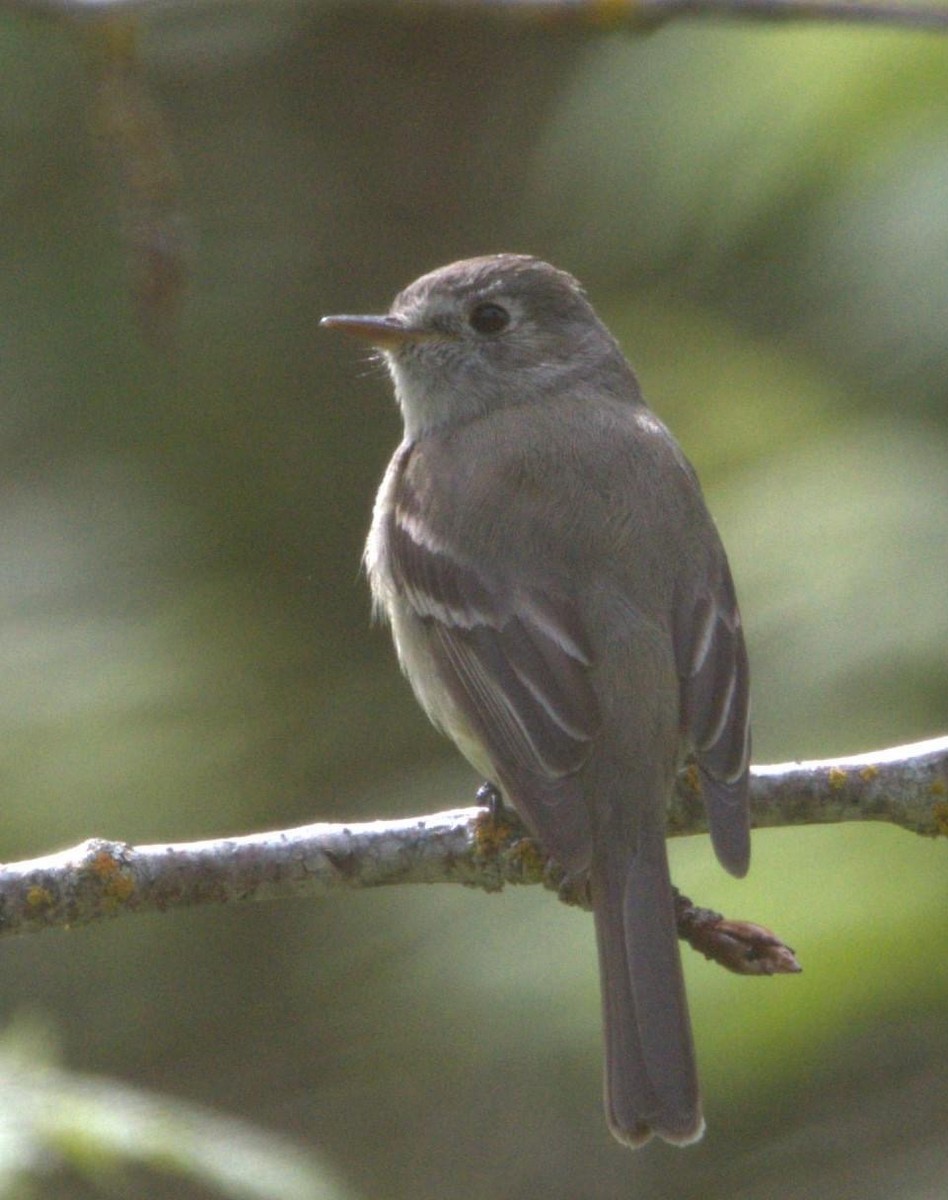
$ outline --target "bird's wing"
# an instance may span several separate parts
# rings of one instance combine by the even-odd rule
[[[588,675],[590,655],[574,604],[569,597],[529,588],[512,579],[497,577],[465,559],[427,525],[406,485],[397,496],[387,532],[387,563],[401,598],[425,627],[427,648],[442,684],[494,766],[496,779],[546,849],[571,870],[587,866],[591,841],[588,814],[575,776],[585,761],[599,724],[599,709]]]
[[[715,575],[698,595],[683,595],[676,606],[674,628],[675,652],[681,684],[681,718],[683,731],[692,748],[700,772],[713,845],[721,863],[736,876],[746,873],[750,853],[748,803],[750,740],[748,663],[740,616],[731,575],[722,550]]]

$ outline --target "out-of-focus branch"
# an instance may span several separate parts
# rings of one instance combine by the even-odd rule
[[[619,24],[638,25],[661,24],[679,18],[716,18],[776,22],[807,22],[873,24],[893,27],[948,31],[948,4],[935,4],[862,2],[858,0],[599,0],[588,7],[603,10],[603,15]],[[564,6],[563,0],[525,0],[530,8],[557,10]],[[495,4],[519,6],[522,0],[488,0]],[[571,7],[583,9],[582,0],[573,0]],[[480,0],[465,0],[475,5]]]
[[[550,882],[544,855],[512,816],[495,817],[476,807],[405,819],[352,824],[319,824],[262,834],[189,843],[137,846],[94,838],[61,853],[0,867],[0,935],[77,926],[110,916],[240,900],[262,900],[293,896],[320,896],[343,889],[414,883],[458,883],[495,892],[508,883]],[[756,826],[788,826],[856,820],[884,820],[925,835],[948,834],[948,737],[853,758],[754,768],[751,811]],[[707,829],[696,772],[683,771],[669,814],[670,835],[701,833]]]
[[[412,8],[433,10],[438,8],[505,9],[515,13],[568,20],[586,24],[648,28],[679,18],[719,18],[744,20],[852,23],[948,32],[948,4],[936,3],[859,0],[409,0]],[[169,0],[0,0],[0,9],[36,16],[93,17],[106,13],[146,12],[169,6]],[[182,0],[173,0],[176,8],[197,7]]]
[[[132,297],[140,329],[148,341],[165,349],[173,342],[176,324],[185,293],[186,269],[183,230],[185,222],[180,199],[181,184],[173,135],[147,81],[140,54],[140,22],[133,17],[110,13],[88,27],[89,69],[95,85],[95,104],[90,121],[115,172],[114,194],[120,237],[128,264]]]

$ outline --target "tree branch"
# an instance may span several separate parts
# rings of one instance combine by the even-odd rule
[[[779,827],[861,820],[885,821],[924,836],[948,835],[948,736],[853,756],[829,760],[756,766],[752,768],[751,813],[754,827]],[[705,833],[707,826],[694,772],[684,771],[669,813],[670,834]]]
[[[860,0],[600,0],[588,7],[593,13],[597,10],[614,23],[635,26],[659,25],[678,18],[700,17],[782,22],[854,23],[948,32],[948,6],[941,4],[893,3],[865,3]],[[519,7],[524,3],[532,9],[557,11],[565,7],[564,0],[491,0],[492,3]],[[582,9],[587,6],[573,1],[572,7]],[[481,0],[469,0],[476,4]]]
[[[433,10],[439,8],[508,9],[514,12],[589,24],[648,29],[678,18],[719,18],[782,22],[795,21],[870,24],[919,30],[948,31],[948,4],[852,0],[416,0],[415,7]],[[0,0],[0,9],[33,16],[94,19],[104,15],[136,13],[159,8],[158,0]]]
[[[418,817],[353,824],[315,824],[289,830],[189,843],[133,846],[94,838],[59,853],[0,868],[0,936],[82,925],[107,917],[240,900],[264,900],[295,896],[321,896],[340,889],[414,883],[456,883],[496,892],[506,884],[554,883],[543,854],[511,814],[496,817],[476,807]],[[883,820],[928,836],[948,834],[948,741],[947,737],[852,758],[754,768],[752,783],[752,815],[755,826],[789,826],[857,820]],[[669,835],[699,834],[707,829],[696,771],[683,771],[669,813]]]

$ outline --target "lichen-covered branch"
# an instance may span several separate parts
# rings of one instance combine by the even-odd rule
[[[477,807],[406,819],[345,824],[316,824],[289,830],[189,843],[134,846],[95,838],[62,852],[0,868],[0,935],[70,927],[121,914],[234,901],[322,895],[343,889],[414,883],[458,883],[495,892],[506,884],[550,882],[543,854],[511,815],[498,819]],[[948,737],[853,758],[754,768],[751,809],[755,826],[787,826],[851,820],[884,820],[924,835],[948,834]],[[684,771],[669,814],[669,833],[679,835],[705,832],[706,822],[694,773]]]
[[[861,820],[884,821],[925,836],[948,835],[948,736],[839,759],[785,763],[752,767],[751,817],[755,827],[779,827]],[[688,834],[707,831],[699,792],[695,789],[696,773],[684,771],[669,814],[670,834]]]

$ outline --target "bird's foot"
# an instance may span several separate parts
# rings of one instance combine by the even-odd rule
[[[544,873],[544,885],[556,891],[562,903],[589,911],[592,907],[590,885],[588,872],[569,872],[553,859],[548,859]]]
[[[496,823],[500,823],[504,817],[504,807],[502,795],[496,785],[489,781],[485,781],[477,790],[475,800],[478,807],[486,808],[488,817]]]

